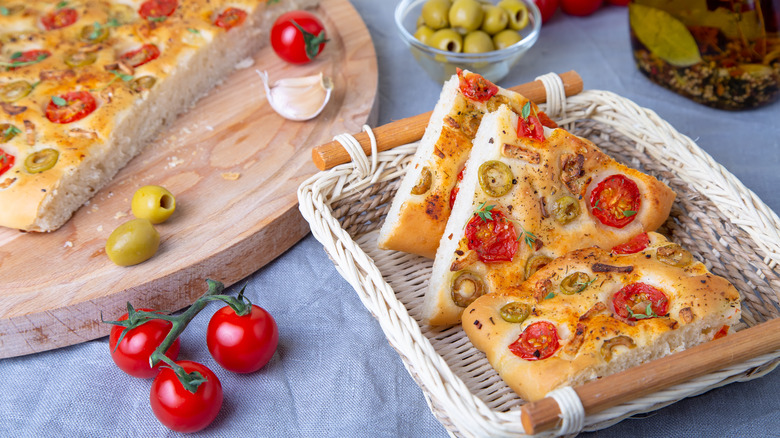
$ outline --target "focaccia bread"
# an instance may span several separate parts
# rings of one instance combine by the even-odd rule
[[[75,211],[101,188],[167,124],[232,71],[238,63],[267,43],[267,34],[276,16],[285,11],[311,5],[313,0],[280,1],[268,6],[265,0],[150,0],[146,1],[70,0],[60,2],[39,0],[9,0],[2,2],[0,13],[0,204],[0,226],[36,231],[53,231],[67,221]]]
[[[475,347],[486,354],[488,360],[502,378],[519,396],[528,401],[538,400],[554,389],[564,386],[576,386],[691,347],[724,335],[741,318],[740,294],[726,279],[712,274],[686,250],[655,233],[649,233],[644,249],[632,254],[614,254],[598,248],[576,250],[550,262],[519,286],[481,297],[468,306],[463,315],[463,329]]]
[[[541,131],[540,125],[535,134],[529,134],[529,126],[539,125],[530,107],[520,116],[504,106],[483,118],[460,186],[460,190],[436,256],[423,309],[423,317],[431,325],[458,324],[464,308],[478,296],[518,285],[537,269],[551,260],[572,250],[593,246],[609,249],[641,233],[657,229],[668,217],[675,195],[671,189],[653,177],[618,163],[599,150],[593,143],[561,129]]]
[[[504,104],[518,113],[527,102],[536,110],[536,105],[521,95],[494,85],[477,74],[461,70],[445,83],[423,137],[394,198],[379,234],[378,248],[407,252],[433,258],[446,225],[457,190],[457,185],[472,147],[472,142],[484,114],[493,111]],[[554,122],[543,116],[544,122],[552,126]]]

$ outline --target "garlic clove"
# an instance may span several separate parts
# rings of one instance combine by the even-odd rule
[[[301,121],[309,120],[320,114],[329,101],[333,87],[332,81],[321,73],[317,75],[295,78],[286,78],[278,80],[271,84],[267,72],[256,70],[262,81],[265,89],[267,99],[272,108],[283,117],[290,120]]]

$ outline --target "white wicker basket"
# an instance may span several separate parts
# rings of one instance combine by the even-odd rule
[[[422,389],[432,411],[453,436],[516,436],[525,434],[518,412],[524,401],[505,385],[481,353],[473,347],[459,326],[440,330],[422,325],[419,311],[431,271],[432,261],[417,256],[376,249],[377,234],[404,170],[414,154],[417,144],[410,144],[367,157],[349,135],[336,137],[349,150],[354,161],[317,174],[302,184],[298,192],[300,210],[310,225],[313,234],[324,246],[340,274],[353,286],[366,307],[377,319],[390,344],[397,350],[409,372]],[[693,142],[654,113],[610,92],[591,90],[566,98],[559,78],[552,74],[541,77],[547,89],[547,103],[540,107],[567,130],[587,138],[617,160],[651,174],[670,185],[678,194],[670,219],[659,231],[688,249],[714,273],[726,277],[737,287],[743,298],[743,319],[739,330],[780,316],[780,274],[774,270],[780,258],[780,219],[760,199]],[[573,431],[572,422],[543,436],[605,428],[631,415],[655,410],[674,402],[732,382],[754,379],[774,369],[780,361],[780,352],[771,353],[586,417]],[[565,420],[584,414],[562,409]]]

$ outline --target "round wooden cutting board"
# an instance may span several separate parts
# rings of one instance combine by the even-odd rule
[[[322,0],[315,12],[324,22],[330,41],[316,61],[299,67],[282,62],[269,47],[256,54],[254,65],[234,73],[169,127],[69,221],[63,228],[51,233],[26,233],[0,228],[0,358],[39,352],[108,335],[109,326],[100,322],[100,311],[107,321],[119,317],[129,300],[134,306],[169,310],[185,308],[206,291],[206,277],[231,285],[277,257],[308,233],[309,227],[298,212],[296,192],[299,184],[318,170],[311,161],[310,149],[341,133],[359,132],[365,122],[371,123],[377,88],[377,63],[371,37],[357,11],[345,0]],[[169,221],[156,226],[161,236],[161,248],[152,259],[132,267],[117,267],[107,257],[103,248],[110,233],[119,225],[132,218],[129,201],[137,188],[149,184],[163,185],[177,197],[177,210]],[[333,79],[335,88],[330,103],[318,117],[308,122],[291,122],[280,117],[269,107],[257,70],[267,70],[272,82],[279,78],[304,76],[322,72]]]

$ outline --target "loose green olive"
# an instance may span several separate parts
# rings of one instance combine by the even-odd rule
[[[93,64],[97,58],[97,54],[94,52],[72,52],[66,55],[64,60],[67,65],[74,68],[87,66]]]
[[[451,4],[450,0],[428,0],[422,7],[421,15],[425,24],[432,29],[436,30],[445,28],[449,26],[448,14]]]
[[[500,50],[513,45],[522,40],[522,36],[516,31],[511,29],[506,29],[493,36],[493,42],[496,50]]]
[[[529,20],[527,7],[520,0],[502,0],[497,5],[497,6],[506,10],[509,16],[509,29],[520,30],[527,26]]]
[[[420,178],[415,186],[412,188],[411,193],[414,195],[421,195],[427,193],[430,189],[432,182],[432,174],[428,166],[425,166],[421,172]]]
[[[486,293],[485,287],[483,282],[476,274],[466,271],[460,271],[453,279],[451,285],[451,296],[454,303],[460,307],[466,307],[479,297]]]
[[[491,160],[481,164],[478,170],[479,182],[484,192],[490,196],[497,197],[503,196],[510,191],[513,185],[513,181],[514,177],[509,166],[501,161]]]
[[[562,294],[568,295],[572,295],[576,293],[582,292],[590,283],[590,278],[588,274],[583,272],[576,272],[569,275],[562,280],[560,286],[560,290]]]
[[[674,243],[657,248],[656,255],[659,261],[672,266],[678,267],[682,267],[690,264],[693,260],[691,253],[684,249],[679,244]]]
[[[494,50],[492,39],[486,32],[479,30],[471,31],[464,37],[463,44],[463,53],[482,53],[492,51]]]
[[[481,30],[491,35],[494,35],[500,32],[506,28],[509,22],[509,17],[506,10],[497,6],[490,5],[486,5],[482,8],[484,12],[481,26]]]
[[[531,314],[531,307],[527,304],[516,302],[511,302],[501,307],[500,314],[503,320],[507,322],[514,323],[522,323]]]
[[[129,266],[137,264],[147,260],[153,256],[159,248],[160,238],[159,234],[152,224],[148,219],[141,219],[137,218],[124,223],[115,229],[110,235],[106,243],[105,250],[111,261],[120,266]]]
[[[81,28],[80,37],[81,41],[88,43],[99,43],[103,41],[108,37],[109,33],[109,29],[100,25],[98,22],[94,24],[90,24],[85,26]]]
[[[563,196],[555,201],[555,204],[553,208],[553,213],[556,221],[562,224],[566,224],[577,218],[580,214],[580,208],[578,200],[570,196]]]
[[[40,173],[50,169],[56,164],[58,160],[59,152],[54,149],[48,148],[31,153],[25,160],[25,167],[27,171],[32,174],[36,173]]]
[[[451,28],[457,28],[464,33],[470,32],[479,29],[482,23],[484,14],[481,3],[475,0],[455,0],[450,9],[448,15]]]
[[[2,123],[0,126],[0,143],[5,143],[9,141],[14,138],[17,134],[21,132],[17,127],[11,124],[6,123]]]
[[[433,29],[427,26],[423,25],[423,26],[418,27],[414,35],[414,37],[424,44],[428,44],[432,36],[435,32]]]
[[[32,90],[32,86],[29,82],[22,80],[11,82],[0,87],[0,101],[7,103],[14,102],[28,95]]]
[[[457,53],[461,52],[462,46],[463,45],[462,36],[454,30],[450,28],[437,30],[430,38],[429,45],[437,49]]]
[[[154,86],[156,82],[156,78],[153,76],[146,75],[148,76],[143,76],[133,79],[130,83],[130,88],[134,91],[138,93],[149,90]]]
[[[548,264],[552,261],[552,258],[544,255],[535,255],[528,259],[525,266],[525,278],[527,279],[530,277],[540,269]]]
[[[160,186],[154,185],[148,185],[140,188],[136,191],[131,201],[131,208],[134,215],[138,218],[148,219],[153,224],[158,224],[164,222],[172,215],[175,210],[176,205],[175,198],[168,190]]]

